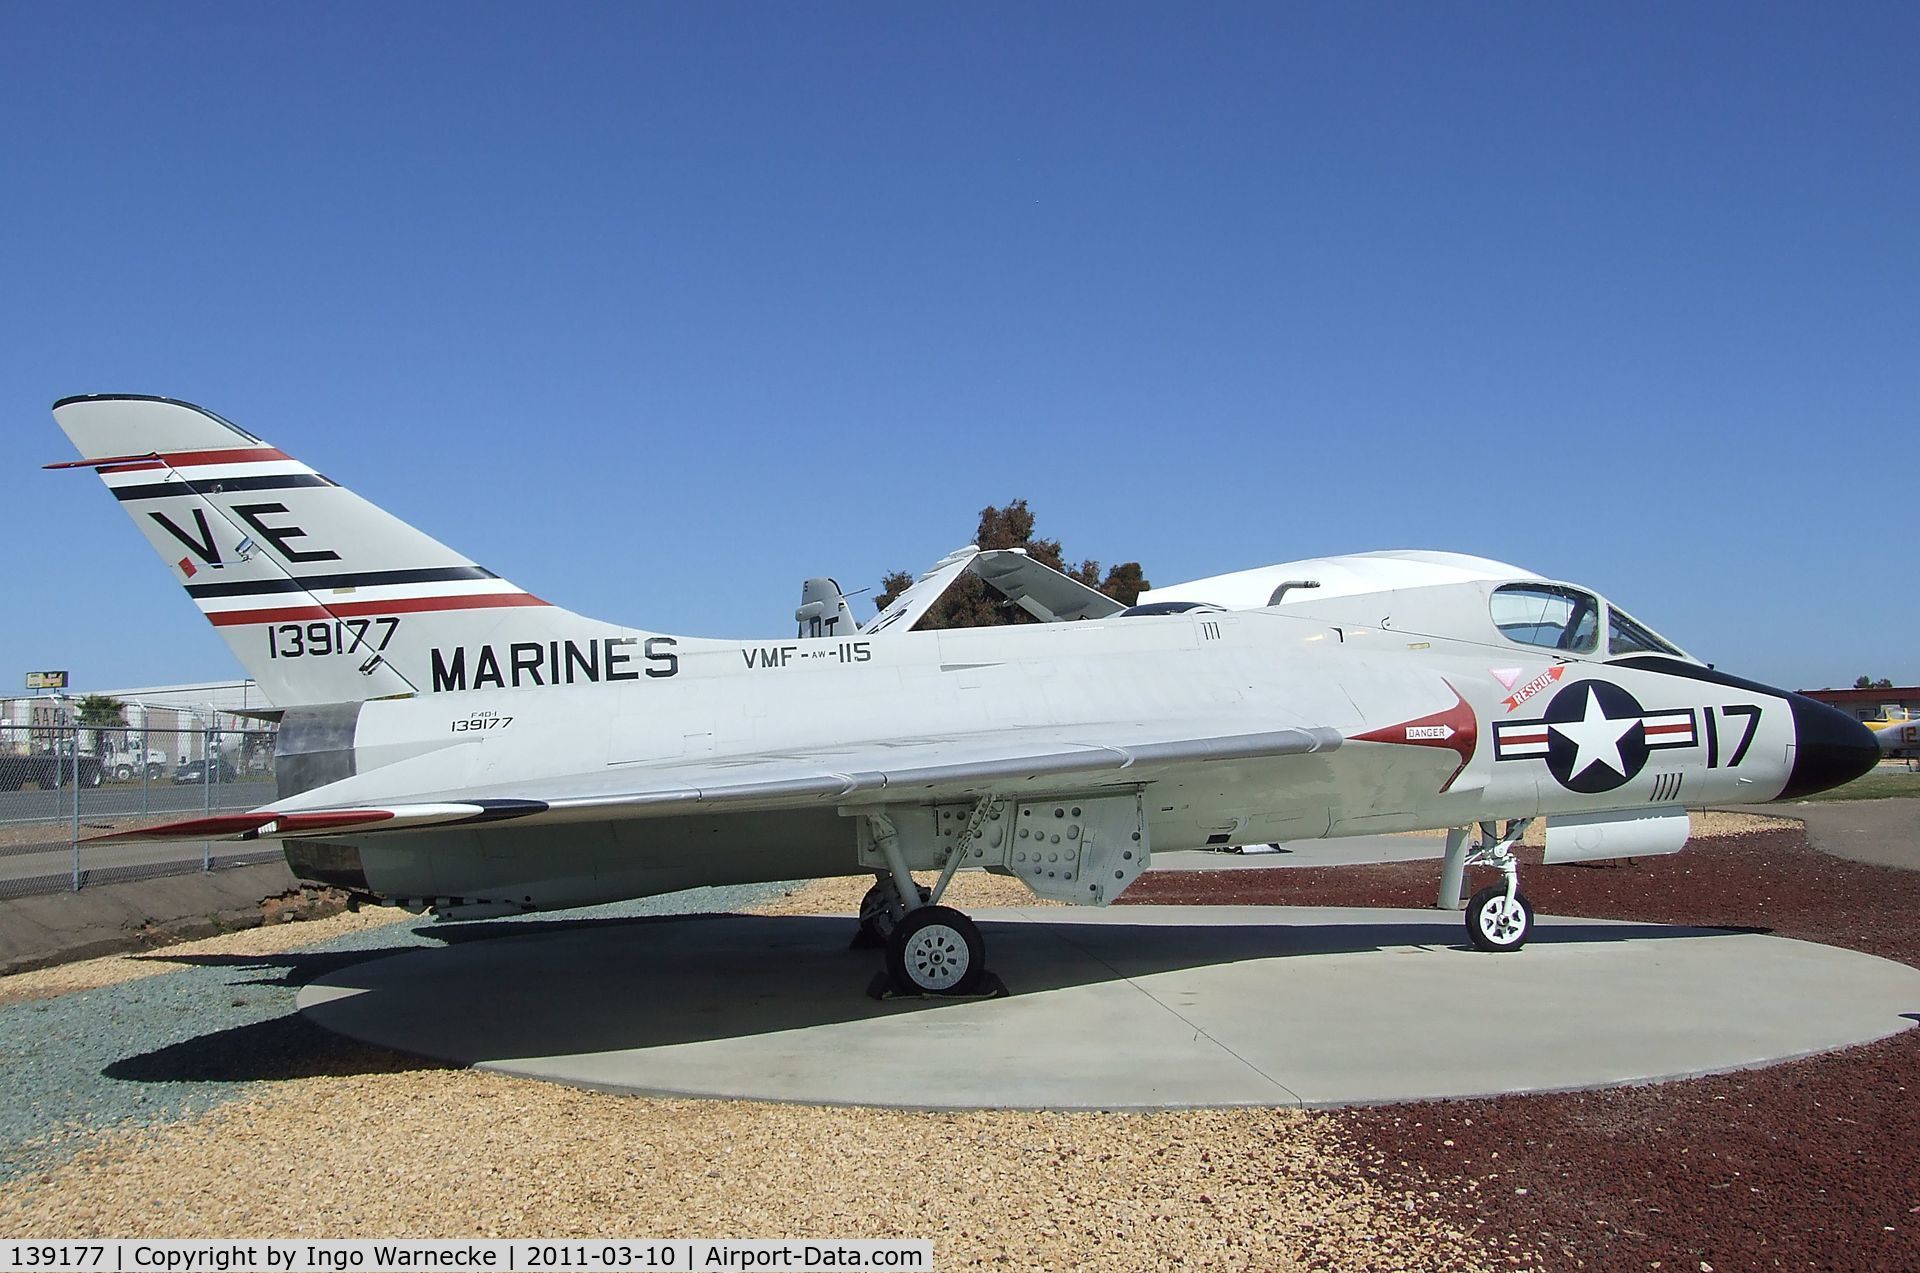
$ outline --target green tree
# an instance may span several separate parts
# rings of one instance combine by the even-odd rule
[[[1890,689],[1894,687],[1890,678],[1881,678],[1876,680],[1867,676],[1861,676],[1854,682],[1854,689]]]
[[[989,506],[981,511],[973,542],[982,550],[1024,549],[1030,557],[1128,606],[1150,586],[1138,561],[1112,565],[1103,576],[1099,562],[1089,558],[1068,567],[1059,540],[1034,538],[1036,520],[1025,499],[1017,499],[1004,506]],[[916,626],[920,628],[953,628],[1036,623],[1029,614],[1012,604],[972,573],[964,574]],[[897,571],[885,576],[874,602],[882,610],[914,581],[909,572]]]
[[[126,727],[125,703],[107,695],[91,694],[79,699],[76,704],[76,721],[79,726],[92,729],[92,754],[103,759],[110,749],[105,744],[104,734],[108,729]]]
[[[914,581],[914,576],[908,571],[895,571],[885,576],[875,597],[876,611],[883,610],[909,588]]]

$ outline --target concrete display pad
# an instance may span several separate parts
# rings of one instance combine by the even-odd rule
[[[1102,911],[1044,908],[979,912],[992,966],[1013,993],[998,1001],[870,1000],[862,990],[881,963],[876,952],[846,950],[852,921],[838,917],[721,917],[447,926],[448,946],[356,964],[302,989],[298,1004],[312,1022],[359,1040],[415,1054],[571,1084],[644,1093],[932,1108],[1156,1108],[1241,1105],[1339,1105],[1634,1083],[1754,1066],[1885,1037],[1920,1020],[1920,969],[1836,948],[1754,934],[1577,919],[1542,919],[1524,951],[1493,956],[1468,949],[1458,914],[1415,910],[1124,906]]]

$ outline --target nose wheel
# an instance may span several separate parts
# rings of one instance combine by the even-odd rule
[[[1465,870],[1469,867],[1490,867],[1500,872],[1502,881],[1477,891],[1465,907],[1465,921],[1471,945],[1482,951],[1497,953],[1521,949],[1530,936],[1533,925],[1533,908],[1519,888],[1519,868],[1513,849],[1520,842],[1534,819],[1510,820],[1502,831],[1495,822],[1480,822],[1477,840],[1468,848],[1469,828],[1463,827],[1450,831],[1438,905],[1450,909],[1457,906]]]
[[[1533,924],[1533,910],[1525,895],[1516,891],[1510,892],[1505,883],[1488,886],[1475,894],[1467,906],[1465,919],[1470,940],[1477,949],[1490,952],[1517,951],[1529,937]]]

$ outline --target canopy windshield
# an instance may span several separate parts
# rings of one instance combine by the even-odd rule
[[[1492,619],[1504,637],[1519,644],[1571,653],[1592,653],[1597,649],[1599,628],[1599,601],[1593,594],[1563,585],[1539,583],[1502,585],[1491,596]]]
[[[1616,607],[1609,605],[1608,618],[1608,644],[1610,657],[1641,653],[1650,653],[1680,656],[1680,651]]]

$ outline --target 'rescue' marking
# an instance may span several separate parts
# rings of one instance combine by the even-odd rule
[[[1549,668],[1517,689],[1502,701],[1505,708],[1509,713],[1559,681],[1565,673],[1565,665],[1556,665]]]

